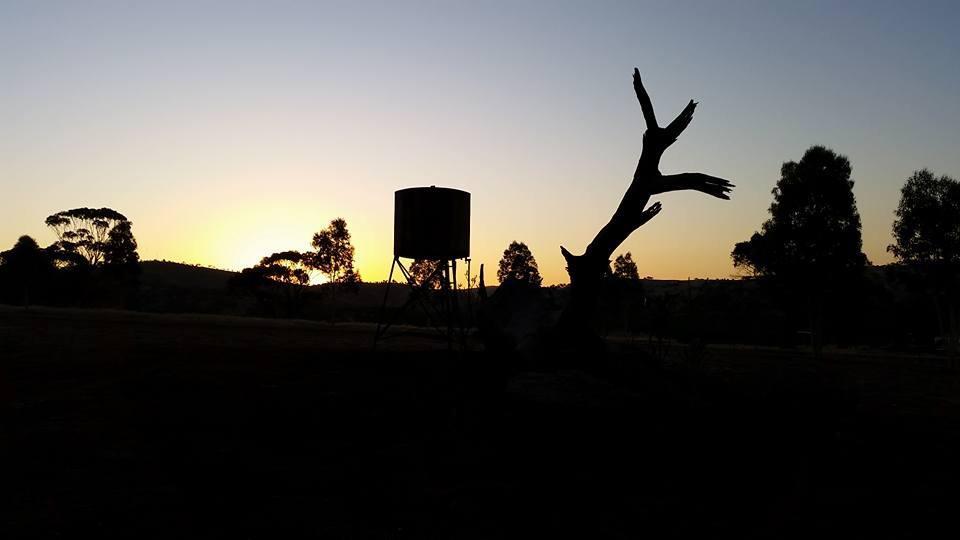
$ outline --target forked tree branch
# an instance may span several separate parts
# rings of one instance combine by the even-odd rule
[[[630,234],[655,216],[660,210],[659,204],[651,213],[645,209],[651,195],[681,190],[695,190],[723,199],[729,199],[729,193],[734,186],[726,180],[701,173],[686,173],[664,176],[659,170],[659,163],[663,153],[689,125],[692,120],[697,103],[692,100],[666,128],[659,128],[651,100],[642,83],[639,70],[635,68],[633,79],[634,88],[644,116],[647,128],[644,134],[642,151],[632,182],[611,219],[598,233],[586,250],[584,256],[601,259],[607,262],[617,248]],[[569,264],[573,255],[566,255]],[[563,253],[569,254],[564,248]]]

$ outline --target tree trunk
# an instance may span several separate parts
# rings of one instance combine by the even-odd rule
[[[940,337],[946,341],[949,333],[944,322],[944,315],[937,291],[934,291],[932,297],[935,312],[937,320],[939,333]]]
[[[808,296],[808,310],[810,330],[810,343],[814,358],[820,359],[823,343],[822,318],[823,314],[822,309],[822,293],[819,291],[811,291]]]
[[[949,288],[943,288],[934,291],[932,297],[937,318],[939,333],[944,345],[944,350],[948,357],[951,366],[956,365],[958,355],[960,355],[960,323],[957,316],[957,308]]]
[[[331,325],[336,325],[337,301],[337,292],[338,284],[335,282],[331,282]]]

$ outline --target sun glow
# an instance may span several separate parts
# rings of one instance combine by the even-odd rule
[[[276,252],[291,250],[302,251],[310,249],[310,241],[313,231],[320,228],[319,220],[304,220],[290,213],[274,212],[242,211],[212,218],[208,227],[201,229],[190,244],[185,246],[180,256],[185,258],[199,260],[217,267],[232,270],[238,270],[255,265],[264,257]]]

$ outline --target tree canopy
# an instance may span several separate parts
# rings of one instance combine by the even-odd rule
[[[440,289],[443,279],[442,272],[437,270],[443,263],[442,261],[426,259],[415,259],[410,265],[408,270],[416,283],[430,289]]]
[[[308,285],[310,278],[305,264],[307,257],[302,253],[295,251],[285,251],[272,254],[263,258],[257,266],[256,273],[261,276],[283,284],[302,286]]]
[[[313,235],[312,246],[315,251],[308,257],[307,266],[326,275],[331,283],[348,284],[360,282],[360,276],[354,269],[354,248],[351,242],[351,238],[345,219],[337,218],[330,222],[327,228],[318,232]]]
[[[53,264],[48,254],[37,243],[32,237],[24,235],[20,237],[11,249],[0,253],[0,275],[5,279],[9,279],[13,286],[20,289],[24,305],[29,305],[31,292],[41,286],[48,277],[53,269]]]
[[[113,227],[108,234],[103,251],[103,261],[105,266],[115,268],[138,269],[140,259],[137,251],[137,242],[132,233],[131,229],[132,223],[129,221],[122,221]]]
[[[780,179],[772,192],[774,199],[769,209],[770,217],[748,241],[738,243],[731,254],[735,266],[747,268],[757,275],[787,277],[795,277],[811,281],[826,279],[859,269],[867,262],[862,252],[861,223],[852,189],[851,166],[848,159],[822,146],[813,146],[806,151],[799,162],[790,161],[783,164]]]
[[[497,273],[498,280],[502,283],[509,280],[527,283],[531,285],[539,287],[542,281],[535,258],[526,244],[521,242],[512,241],[503,253]]]
[[[130,224],[124,215],[110,208],[95,209],[83,207],[59,212],[47,217],[45,222],[57,235],[58,241],[55,249],[62,252],[79,254],[85,262],[93,266],[97,266],[104,262],[110,233],[119,225],[125,224],[127,235],[131,241],[133,237],[129,230]],[[71,257],[59,257],[69,261]],[[135,241],[132,248],[136,249]],[[123,255],[128,259],[130,255]],[[79,262],[79,258],[72,261]],[[129,247],[128,241],[125,247]]]
[[[613,277],[618,279],[629,280],[638,280],[640,279],[637,266],[632,257],[632,253],[628,252],[626,254],[620,255],[615,259],[613,266]]]
[[[894,243],[887,249],[903,262],[918,264],[960,264],[960,182],[947,176],[936,177],[930,170],[923,169],[915,172],[909,177],[901,190],[901,196],[893,226]]]
[[[305,263],[307,255],[296,251],[282,251],[263,257],[257,265],[244,269],[229,280],[229,288],[234,291],[251,294],[257,299],[257,309],[270,314],[282,313],[288,317],[298,315],[303,307],[304,299],[303,293],[310,280],[309,273]]]
[[[13,273],[18,277],[26,278],[53,268],[46,253],[31,236],[22,235],[11,249],[0,253],[0,264]]]

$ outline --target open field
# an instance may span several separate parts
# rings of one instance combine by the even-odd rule
[[[0,307],[0,413],[4,476],[0,528],[3,538],[99,536],[233,538],[451,538],[548,537],[563,533],[595,538],[673,537],[725,533],[748,537],[809,537],[815,535],[923,537],[944,526],[954,527],[960,451],[960,382],[943,358],[851,349],[831,351],[818,362],[799,350],[732,346],[696,348],[675,344],[661,354],[646,351],[646,342],[612,342],[609,358],[581,368],[548,369],[526,359],[495,357],[479,352],[452,354],[426,331],[411,330],[374,354],[370,349],[373,326],[192,315],[161,315],[111,311]]]

